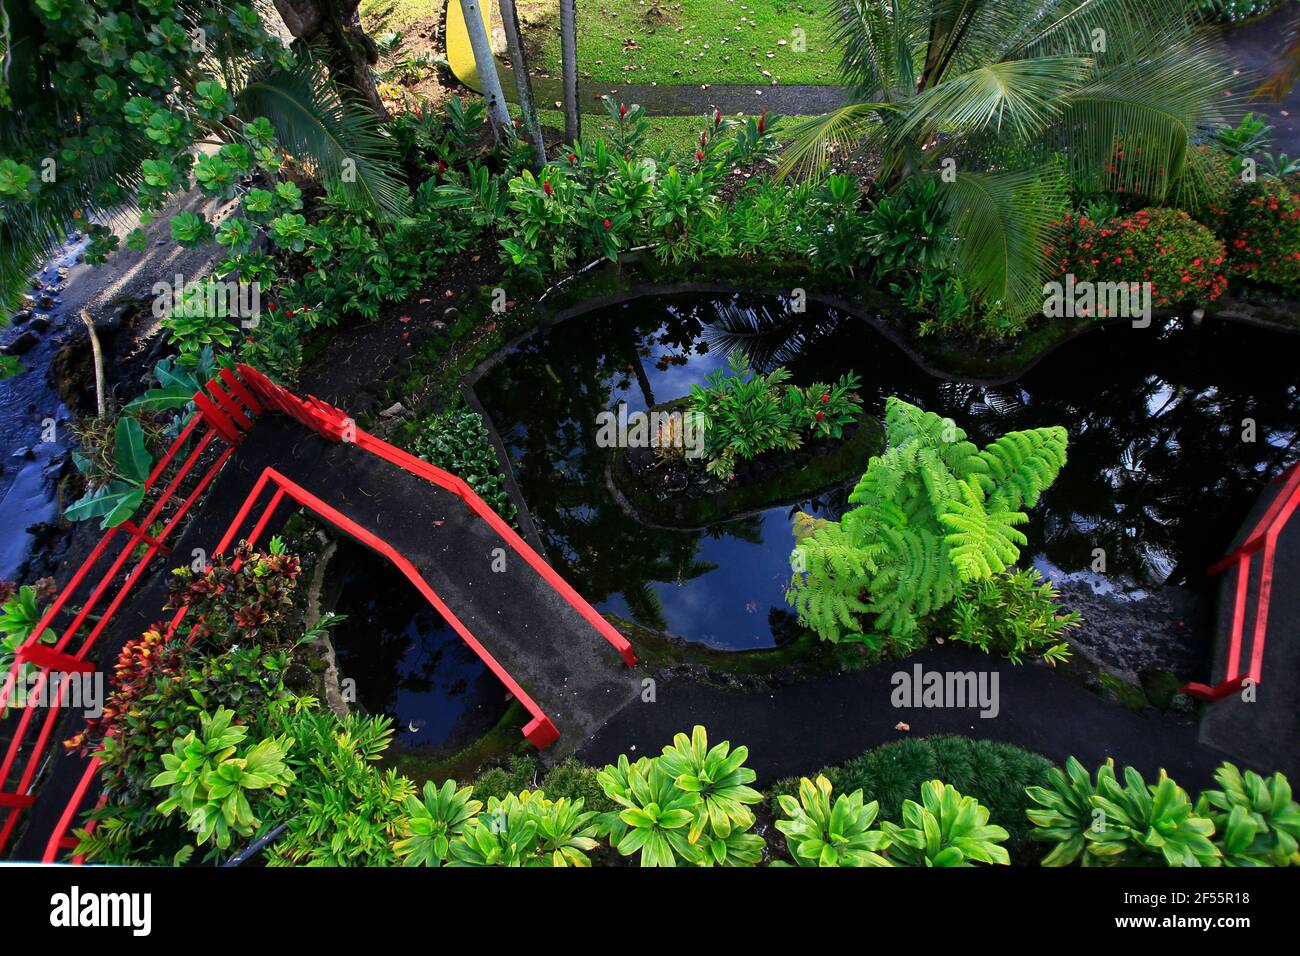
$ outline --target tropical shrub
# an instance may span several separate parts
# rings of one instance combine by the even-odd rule
[[[1009,854],[1001,844],[1009,838],[1008,832],[1000,826],[989,824],[989,811],[973,797],[963,796],[954,787],[932,779],[921,786],[922,803],[906,800],[902,807],[903,827],[884,820],[882,830],[890,842],[889,848],[890,858],[905,865],[935,867],[967,867],[977,863],[1010,865]]]
[[[693,385],[688,414],[698,415],[703,424],[708,471],[725,479],[733,477],[737,460],[747,460],[774,449],[792,450],[801,446],[805,432],[837,439],[860,412],[861,401],[857,391],[860,381],[854,373],[843,374],[835,385],[814,384],[805,389],[789,384],[790,373],[783,367],[766,374],[752,370],[747,354],[737,351],[728,355],[728,367],[708,373],[705,386]]]
[[[1031,804],[1024,788],[1044,783],[1053,764],[1045,758],[1010,744],[958,736],[942,735],[897,740],[873,749],[839,766],[822,768],[818,774],[828,778],[837,792],[862,791],[864,800],[879,803],[881,819],[899,820],[904,800],[914,797],[926,780],[941,779],[955,786],[960,792],[975,794],[990,811],[990,821],[1009,831],[1008,851],[1018,856],[1033,845],[1029,839],[1033,826],[1026,821],[1026,810]],[[792,779],[779,782],[772,790],[773,795],[798,795],[798,781]]]
[[[1052,768],[1046,785],[1027,788],[1027,795],[1039,806],[1027,811],[1028,819],[1037,827],[1031,838],[1055,845],[1042,862],[1044,866],[1066,866],[1078,861],[1086,866],[1116,865],[1214,866],[1220,862],[1219,850],[1210,839],[1216,830],[1213,820],[1197,812],[1186,792],[1162,772],[1157,783],[1149,786],[1135,769],[1126,766],[1123,785],[1118,781],[1111,758],[1097,770],[1095,781],[1075,758],[1069,758],[1064,769]]]
[[[679,733],[658,758],[640,758],[633,764],[622,754],[616,765],[608,765],[596,775],[606,795],[618,808],[598,816],[598,829],[624,857],[638,854],[641,866],[699,865],[752,866],[761,861],[764,843],[762,837],[748,832],[755,822],[750,806],[761,801],[761,795],[747,785],[756,778],[752,770],[742,766],[749,752],[742,745],[733,752],[726,741],[709,748],[705,729],[697,724],[689,738]]]
[[[187,619],[198,629],[194,639],[218,646],[256,639],[263,647],[273,647],[287,637],[281,632],[294,606],[294,595],[301,568],[301,559],[287,552],[282,541],[273,537],[266,552],[255,552],[246,541],[241,541],[232,554],[213,556],[200,571],[186,565],[174,570],[168,608],[188,606]]]
[[[1141,283],[1150,282],[1151,303],[1156,307],[1168,307],[1187,302],[1211,302],[1220,296],[1228,284],[1223,272],[1225,257],[1224,246],[1208,228],[1193,220],[1185,211],[1146,207],[1121,218],[1100,223],[1088,217],[1068,214],[1055,224],[1055,229],[1045,248],[1059,278],[1072,273],[1078,281],[1124,283],[1137,293]],[[1081,306],[1079,314],[1107,318],[1105,305]]]
[[[956,596],[949,613],[949,639],[1006,657],[1014,663],[1020,663],[1024,657],[1041,657],[1050,664],[1069,660],[1070,646],[1064,639],[1065,633],[1082,625],[1082,616],[1077,612],[1064,612],[1057,602],[1057,594],[1052,582],[1044,581],[1036,569],[1030,568],[1023,571],[1013,570],[969,584]]]
[[[847,795],[841,793],[831,805],[832,784],[820,774],[814,782],[805,777],[800,780],[798,798],[781,794],[778,799],[785,818],[776,821],[775,827],[784,834],[792,857],[801,866],[836,867],[885,866],[892,865],[880,852],[889,846],[889,839],[882,830],[872,828],[878,812],[878,804],[874,801],[864,806],[862,790],[856,790]]]
[[[1070,0],[1034,0],[1013,4],[988,0],[963,5],[956,13],[946,0],[921,0],[899,9],[851,0],[835,0],[827,14],[843,60],[842,74],[853,101],[802,125],[782,158],[783,170],[819,169],[854,149],[880,159],[877,183],[890,196],[913,174],[942,180],[938,192],[950,216],[956,256],[971,295],[1019,316],[1037,314],[1050,260],[1042,253],[1043,238],[1066,193],[1050,156],[1058,151],[1070,178],[1095,195],[1123,186],[1149,202],[1164,202],[1183,164],[1187,143],[1198,128],[1220,120],[1224,94],[1236,83],[1224,57],[1201,37],[1184,12],[1184,0],[1101,0],[1081,5]],[[1109,21],[1102,50],[1093,32],[1099,17]]]
[[[873,458],[848,500],[855,506],[838,522],[810,520],[796,521],[797,544],[791,561],[795,568],[788,596],[802,623],[830,642],[858,641],[878,650],[890,642],[907,649],[917,644],[918,619],[951,603],[963,586],[1001,574],[1017,560],[1025,536],[1014,527],[1028,520],[1021,507],[1032,507],[1066,462],[1067,434],[1060,426],[1008,433],[980,451],[953,422],[892,397],[886,403],[887,451]],[[858,615],[874,614],[870,634],[864,634]]]
[[[168,787],[168,795],[156,808],[165,817],[180,808],[188,817],[188,826],[199,844],[212,840],[221,850],[229,847],[233,835],[250,836],[261,823],[253,814],[252,803],[266,791],[283,796],[295,775],[286,764],[286,756],[294,741],[287,737],[268,737],[249,747],[243,745],[249,728],[231,724],[235,713],[220,707],[213,715],[200,714],[200,729],[174,741],[171,753],[162,755],[164,769],[150,783],[153,788]]]
[[[479,414],[463,406],[456,406],[423,421],[417,425],[415,434],[408,446],[415,455],[460,477],[490,506],[508,521],[514,521],[516,510],[505,487],[504,476],[485,424]]]
[[[1300,177],[1291,177],[1285,181],[1262,176],[1254,182],[1237,184],[1229,200],[1221,229],[1227,254],[1227,267],[1231,273],[1254,281],[1272,284],[1291,294],[1300,293],[1300,195],[1293,190],[1300,185]]]
[[[1234,764],[1226,762],[1216,771],[1215,778],[1222,789],[1202,791],[1196,803],[1196,815],[1210,818],[1215,826],[1215,842],[1227,866],[1273,866],[1280,867],[1300,865],[1300,855],[1297,851],[1300,838],[1300,805],[1292,799],[1292,792],[1287,778],[1278,772],[1267,779],[1249,770],[1243,775]]]

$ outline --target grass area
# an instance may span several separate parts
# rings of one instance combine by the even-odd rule
[[[722,84],[836,84],[838,76],[838,58],[831,41],[830,28],[815,2],[772,3],[767,0],[677,0],[668,3],[651,0],[605,0],[578,8],[579,66],[583,77],[599,83]],[[532,69],[557,75],[561,69],[557,0],[522,0],[519,9],[533,57]]]
[[[652,154],[662,150],[672,154],[689,153],[694,151],[700,133],[704,126],[704,120],[702,116],[669,116],[649,117],[649,132],[646,143],[646,150]],[[615,122],[604,115],[589,115],[582,116],[582,131],[584,137],[598,135],[607,138]],[[538,110],[541,124],[563,131],[564,127],[564,116],[561,110]]]
[[[443,0],[360,0],[359,13],[366,29],[373,36],[386,31],[402,31],[414,24],[423,21],[436,23],[441,20]]]

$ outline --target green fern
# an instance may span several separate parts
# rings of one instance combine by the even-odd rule
[[[1014,565],[1027,538],[1016,527],[1028,520],[1021,508],[1034,506],[1065,464],[1068,436],[1064,428],[1054,427],[1009,433],[980,450],[954,422],[893,397],[886,402],[887,450],[872,460],[848,499],[855,506],[838,523],[796,516],[795,570],[787,596],[803,623],[831,642],[859,640],[876,647],[889,642],[897,649],[910,649],[917,641],[919,619],[949,604],[970,582],[992,579]],[[858,615],[874,615],[868,636]]]

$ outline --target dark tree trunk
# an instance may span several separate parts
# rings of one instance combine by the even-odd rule
[[[376,89],[371,68],[378,60],[378,51],[374,43],[362,29],[357,12],[360,0],[274,0],[274,4],[289,31],[296,39],[308,44],[319,39],[327,48],[330,75],[338,84],[354,94],[380,118],[386,120],[389,115]]]

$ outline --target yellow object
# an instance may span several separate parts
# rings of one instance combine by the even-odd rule
[[[460,0],[446,0],[446,44],[447,58],[453,74],[464,84],[477,92],[483,93],[472,48],[471,46]],[[490,37],[490,9],[487,0],[480,0],[479,7],[484,23],[484,27]]]

